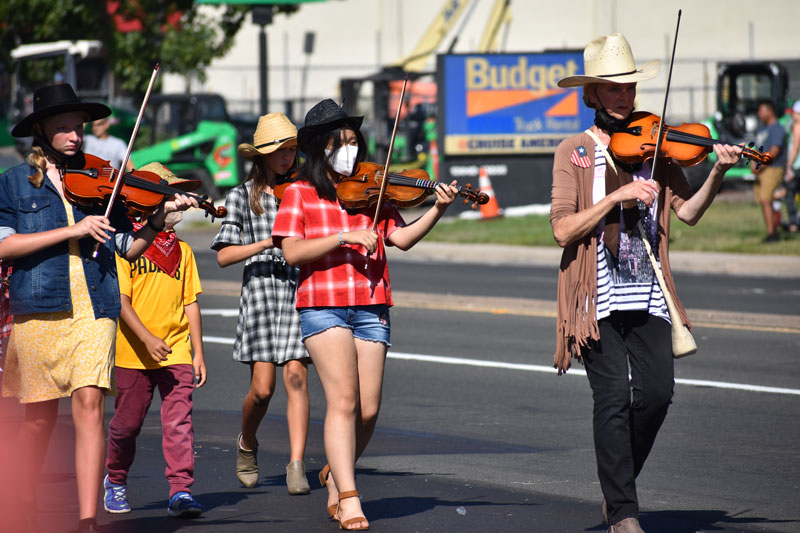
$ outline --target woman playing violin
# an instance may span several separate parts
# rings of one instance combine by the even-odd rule
[[[327,406],[324,433],[325,452],[329,463],[320,473],[320,482],[328,487],[328,512],[347,530],[365,530],[370,526],[362,511],[355,483],[355,462],[364,450],[374,430],[380,405],[385,356],[390,343],[389,308],[392,303],[384,243],[408,250],[428,233],[456,197],[455,183],[435,186],[436,204],[415,221],[406,225],[396,207],[385,203],[378,214],[377,233],[372,230],[375,209],[345,209],[337,199],[337,185],[342,177],[350,176],[365,155],[366,143],[360,129],[362,117],[349,117],[334,101],[327,98],[310,109],[298,134],[298,145],[307,158],[299,170],[298,180],[285,191],[273,230],[273,241],[282,249],[287,262],[301,266],[296,302],[300,313],[303,340],[317,371],[325,394]]]
[[[593,40],[584,50],[585,75],[567,77],[559,81],[559,87],[583,87],[583,102],[596,112],[595,124],[585,132],[564,140],[555,153],[552,190],[551,223],[555,239],[564,249],[559,273],[556,366],[560,373],[569,369],[573,355],[584,363],[594,399],[593,426],[598,473],[604,498],[602,510],[611,532],[640,532],[635,481],[650,451],[673,394],[674,374],[669,313],[642,240],[650,240],[672,297],[678,307],[684,325],[689,321],[677,298],[668,258],[670,209],[685,223],[695,225],[718,192],[724,173],[740,159],[741,147],[715,144],[713,148],[718,158],[703,186],[693,195],[680,167],[669,159],[659,160],[657,180],[651,179],[651,162],[630,166],[605,158],[606,148],[613,133],[624,127],[633,110],[637,83],[657,76],[658,61],[637,67],[626,39],[618,33]],[[644,236],[637,231],[637,220],[643,224]]]
[[[307,385],[308,355],[301,341],[299,314],[295,308],[298,268],[287,264],[280,249],[274,246],[271,234],[278,208],[275,188],[280,179],[286,179],[297,165],[297,128],[283,113],[260,116],[252,144],[239,144],[238,153],[253,162],[247,181],[229,191],[226,197],[227,215],[211,245],[217,252],[218,263],[222,268],[245,260],[243,282],[233,359],[249,365],[251,376],[248,391],[243,402],[241,428],[237,441],[236,475],[240,482],[247,488],[256,486],[259,476],[256,433],[275,390],[277,367],[281,367],[287,398],[287,422],[289,430],[290,460],[286,468],[287,488],[290,494],[306,494],[310,492],[303,463],[309,423],[309,399]]]
[[[82,102],[67,83],[39,88],[34,94],[34,110],[11,130],[15,137],[33,136],[33,147],[25,162],[6,171],[0,181],[0,259],[13,259],[13,271],[10,281],[10,310],[14,317],[3,386],[3,396],[16,396],[26,407],[18,443],[22,459],[18,485],[25,520],[35,520],[36,481],[40,478],[45,453],[58,415],[58,398],[71,397],[76,443],[76,474],[79,505],[80,531],[96,531],[96,513],[105,449],[103,418],[104,395],[113,390],[114,342],[120,310],[120,299],[115,262],[115,251],[130,261],[140,257],[163,227],[167,213],[197,206],[197,201],[180,195],[161,204],[145,226],[134,233],[123,204],[117,203],[107,219],[101,205],[72,205],[66,199],[61,177],[70,159],[80,154],[84,123],[110,115],[110,109],[103,104]]]

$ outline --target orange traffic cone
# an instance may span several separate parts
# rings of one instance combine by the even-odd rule
[[[487,203],[480,206],[481,216],[483,220],[502,216],[502,212],[493,190],[486,168],[481,166],[479,170],[479,187],[481,192],[486,194],[490,199]]]

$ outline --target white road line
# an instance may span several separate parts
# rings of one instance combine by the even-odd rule
[[[202,316],[210,316],[233,317],[238,317],[238,309],[222,308],[224,309],[202,309]]]
[[[556,370],[550,366],[513,363],[498,361],[490,361],[464,358],[396,352],[390,351],[387,356],[389,359],[406,360],[455,365],[527,371],[554,374]],[[701,380],[677,378],[676,383],[684,385],[699,387],[709,387],[723,389],[738,390],[800,396],[800,389],[795,389],[754,385],[705,380]],[[204,336],[202,341],[210,343],[229,345],[234,345],[234,339],[226,337]],[[586,376],[585,370],[580,369],[570,369],[566,375],[571,376]],[[202,314],[208,314],[205,310]]]

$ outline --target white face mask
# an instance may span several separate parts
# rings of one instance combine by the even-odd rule
[[[352,174],[358,152],[358,145],[343,145],[334,152],[326,148],[325,153],[332,169],[337,173],[344,176],[351,176]]]

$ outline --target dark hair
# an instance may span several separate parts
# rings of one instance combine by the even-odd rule
[[[265,159],[267,155],[260,155],[253,158],[251,167],[246,181],[252,180],[253,183],[249,197],[249,203],[251,210],[256,216],[260,216],[265,212],[261,201],[262,194],[269,184],[269,170]],[[280,183],[283,179],[287,177],[297,168],[298,159],[296,154],[292,167],[283,175],[275,175],[275,184]]]
[[[352,129],[356,134],[358,146],[357,163],[364,160],[367,149],[366,142],[360,129],[344,125],[334,130],[321,132],[306,141],[305,160],[298,170],[298,179],[307,181],[313,185],[320,197],[334,202],[337,197],[335,187],[328,177],[328,170],[330,166],[325,151],[332,140],[331,150],[335,151],[342,146],[341,138],[342,132],[347,129]]]
[[[778,117],[778,114],[777,109],[775,104],[772,100],[768,99],[763,99],[758,102],[758,107],[765,106],[769,108],[772,114],[776,117]]]

